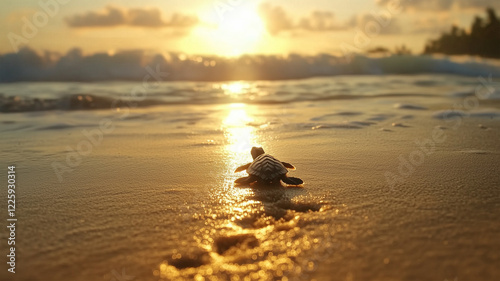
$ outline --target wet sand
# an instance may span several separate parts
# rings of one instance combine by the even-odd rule
[[[451,121],[439,118],[440,112],[461,99],[413,97],[402,98],[389,96],[363,103],[355,100],[304,102],[282,105],[185,105],[133,109],[125,118],[123,112],[91,111],[15,113],[3,116],[0,162],[3,168],[12,163],[17,165],[18,263],[14,277],[5,270],[0,273],[1,279],[24,280],[350,280],[498,280],[500,256],[500,174],[500,127],[497,100],[478,110],[489,114],[470,114]],[[250,148],[255,145],[263,146],[267,152],[297,167],[290,175],[305,180],[303,187],[235,187],[233,181],[246,173],[232,173],[236,167],[251,161]],[[91,151],[67,162],[69,152],[83,148],[85,139],[92,143]],[[54,170],[54,162],[66,166],[60,182]],[[2,242],[8,234],[1,232]]]

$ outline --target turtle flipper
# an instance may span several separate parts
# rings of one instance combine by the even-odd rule
[[[303,181],[299,178],[292,177],[288,177],[285,175],[280,179],[285,183],[291,185],[298,185],[303,184]]]
[[[246,177],[242,177],[235,180],[235,183],[240,184],[249,184],[253,182],[257,181],[257,177],[253,176],[249,175],[251,176]]]
[[[292,164],[285,162],[281,162],[286,168],[290,169],[295,170],[295,168]]]
[[[239,167],[235,170],[235,173],[243,171],[247,169],[252,163],[248,163]]]

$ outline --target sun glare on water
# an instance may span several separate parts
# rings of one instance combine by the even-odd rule
[[[242,94],[251,87],[247,84],[242,82],[230,82],[232,83],[223,84],[221,85],[221,89],[227,94],[225,95],[234,96],[238,96]]]

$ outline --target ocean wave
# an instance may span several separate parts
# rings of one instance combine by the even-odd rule
[[[233,97],[220,96],[219,94],[213,95],[201,92],[198,96],[190,97],[183,97],[182,100],[174,100],[170,99],[170,92],[166,92],[162,95],[157,95],[153,98],[136,101],[129,98],[117,97],[117,98],[87,94],[70,94],[64,95],[58,98],[49,98],[45,99],[26,96],[10,96],[6,97],[0,92],[0,112],[8,113],[59,110],[69,111],[78,110],[95,110],[110,109],[117,110],[123,108],[137,108],[167,105],[192,105],[215,104],[227,104],[238,103],[268,105],[283,104],[287,104],[295,102],[315,102],[339,100],[349,100],[369,98],[402,97],[431,97],[430,95],[418,94],[403,94],[345,95],[327,95],[319,96],[312,93],[300,93],[293,95],[286,99],[281,99],[272,93],[267,97],[256,98],[255,96],[242,94],[241,96]],[[347,112],[339,115],[347,115],[351,113]]]
[[[462,118],[466,117],[477,118],[484,118],[489,119],[500,118],[500,110],[496,109],[483,109],[479,110],[468,111],[456,110],[444,110],[436,111],[433,115],[434,118],[439,119],[448,120],[446,119]]]
[[[107,109],[117,109],[123,107],[145,107],[155,105],[161,105],[166,103],[156,100],[150,99],[142,101],[136,101],[132,102],[127,100],[119,99],[86,94],[69,94],[56,99],[52,98],[45,99],[39,98],[14,96],[6,97],[0,93],[0,112],[8,113],[37,111],[58,110],[84,110]]]
[[[25,48],[16,53],[0,54],[0,82],[37,81],[115,81],[120,80],[141,81],[148,75],[163,81],[219,81],[242,80],[281,80],[340,75],[417,74],[429,73],[450,74],[468,76],[487,76],[500,77],[500,61],[474,58],[461,58],[415,55],[395,55],[383,57],[370,57],[359,55],[348,60],[344,58],[326,54],[307,56],[292,54],[287,56],[273,55],[246,55],[236,58],[212,56],[189,56],[174,53],[150,55],[142,51],[125,51],[114,54],[100,53],[85,55],[78,49],[74,49],[63,55],[49,52],[40,54],[29,48]]]

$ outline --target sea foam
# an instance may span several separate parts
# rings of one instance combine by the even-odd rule
[[[142,81],[146,75],[155,75],[150,73],[159,70],[164,74],[153,78],[159,78],[163,81],[181,80],[186,81],[268,80],[298,79],[311,77],[345,75],[416,74],[428,73],[451,74],[467,76],[489,76],[500,77],[500,62],[493,60],[470,58],[466,59],[460,58],[414,55],[395,55],[383,57],[370,57],[358,55],[348,59],[326,54],[307,56],[292,54],[287,56],[277,55],[246,55],[235,58],[212,56],[188,56],[174,53],[150,55],[140,51],[125,51],[114,54],[100,53],[85,55],[77,48],[63,55],[59,54],[42,55],[29,48],[25,48],[16,53],[8,53],[0,56],[0,82],[31,81],[101,81],[124,80]]]

